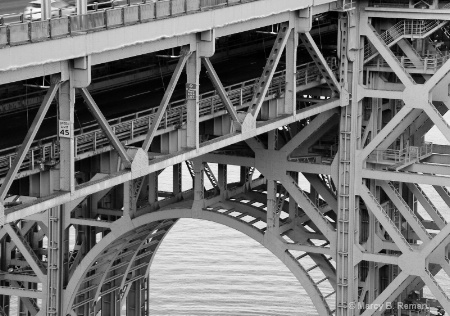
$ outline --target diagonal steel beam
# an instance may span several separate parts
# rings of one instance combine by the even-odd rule
[[[437,226],[441,229],[443,229],[447,223],[445,219],[440,212],[426,194],[420,187],[420,186],[414,183],[406,183],[406,184],[409,189],[414,195],[433,220]]]
[[[256,137],[250,138],[246,140],[245,141],[250,148],[254,151],[258,150],[262,150],[266,149],[265,145],[259,140],[258,136],[254,136]]]
[[[29,313],[33,316],[37,315],[40,310],[36,303],[32,302],[30,298],[26,297],[20,297],[20,299],[28,310]],[[16,281],[11,281],[11,285],[16,288],[20,288],[20,286],[18,282]]]
[[[34,252],[31,248],[27,243],[27,241],[23,239],[23,237],[19,235],[20,231],[17,230],[12,227],[13,224],[6,224],[5,227],[9,235],[16,246],[20,251],[30,266],[36,274],[39,279],[45,284],[46,279],[46,275],[44,273],[44,268],[39,264],[39,260]]]
[[[186,63],[192,52],[186,49],[183,49],[179,60],[170,81],[168,86],[160,103],[158,110],[152,123],[150,127],[147,135],[143,143],[142,148],[147,153],[149,149],[163,116],[168,105],[174,90],[182,72]]]
[[[435,297],[444,308],[444,310],[449,311],[450,311],[450,298],[441,287],[434,277],[428,269],[427,270],[426,268],[425,273],[422,277],[423,280],[430,290]]]
[[[448,244],[450,241],[450,224],[447,224],[433,239],[424,245],[421,251],[421,255],[426,257],[427,256],[428,256],[433,252],[440,246],[444,244]]]
[[[118,153],[121,158],[125,168],[131,168],[131,159],[126,151],[124,147],[116,135],[112,130],[109,124],[106,119],[103,115],[89,92],[86,88],[82,88],[81,91],[82,96],[86,102],[88,108],[97,121],[103,131],[111,143],[114,148]]]
[[[280,30],[275,41],[261,77],[255,87],[254,94],[252,100],[248,109],[248,113],[251,113],[255,120],[259,113],[259,112],[275,72],[278,64],[283,52],[283,50],[288,40],[291,29],[288,23],[284,23],[280,25]]]
[[[380,54],[388,64],[397,76],[405,86],[410,86],[414,84],[414,82],[410,74],[405,71],[399,63],[397,59],[389,48],[382,42],[377,33],[375,29],[369,24],[363,24],[361,30],[368,39],[374,46]]]
[[[229,114],[234,122],[238,122],[239,124],[239,121],[236,110],[233,105],[226,92],[212,64],[209,59],[210,58],[203,57],[202,61],[207,71],[207,73],[210,79],[219,95]]]
[[[369,302],[374,306],[380,306],[382,309],[373,308],[365,310],[360,316],[370,316],[375,314],[384,310],[388,307],[386,302],[392,302],[410,283],[414,278],[414,276],[410,276],[406,273],[402,271],[385,289],[373,302]]]
[[[281,179],[281,183],[289,193],[289,196],[293,198],[322,233],[330,242],[336,240],[336,233],[335,229],[331,224],[315,205],[299,187],[293,178],[285,174]]]
[[[311,184],[316,190],[323,198],[335,213],[337,213],[338,208],[338,204],[336,196],[331,190],[322,180],[318,175],[307,173],[303,173],[304,176]]]
[[[13,163],[8,172],[6,176],[0,189],[0,201],[4,200],[11,186],[32,143],[55,96],[59,88],[60,84],[59,79],[58,82],[53,83],[50,87],[29,129]]]
[[[366,147],[362,150],[360,158],[364,159],[374,150],[375,150],[380,143],[397,127],[413,109],[405,106],[386,124],[386,125],[372,140]],[[400,129],[402,133],[404,129]]]
[[[404,133],[405,129],[409,126],[421,115],[422,111],[419,109],[414,109],[407,115],[406,115],[404,119],[395,127],[392,130],[383,140],[377,147],[377,149],[379,149],[383,150],[388,148],[400,135]]]
[[[309,138],[313,136],[313,135],[319,128],[325,124],[337,113],[337,109],[334,109],[324,112],[323,112],[318,115],[306,126],[298,133],[287,143],[279,151],[283,151],[289,154],[303,143]]]
[[[395,188],[390,184],[386,181],[379,181],[379,185],[385,192],[389,198],[400,212],[407,222],[411,227],[414,231],[424,243],[428,241],[433,237],[428,233],[418,217],[414,213],[409,206]]]
[[[433,104],[430,101],[428,104],[424,106],[424,110],[429,117],[449,142],[450,142],[450,126],[443,117]]]
[[[382,225],[388,233],[392,239],[399,248],[402,253],[407,253],[413,250],[411,246],[402,234],[389,217],[378,201],[373,195],[367,187],[363,184],[360,189],[359,195],[363,200],[367,207],[374,215]]]
[[[332,91],[332,96],[338,96],[341,90],[341,86],[335,76],[333,72],[328,65],[320,50],[317,46],[314,40],[309,32],[305,33],[299,33],[299,36],[303,43],[325,80]]]
[[[433,75],[431,78],[426,81],[424,85],[427,90],[430,91],[434,88],[435,88],[438,83],[450,72],[450,60],[447,60]]]

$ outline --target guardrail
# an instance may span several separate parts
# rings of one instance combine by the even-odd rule
[[[413,146],[408,146],[401,150],[388,149],[382,150],[374,150],[369,156],[370,162],[391,162],[395,164],[402,163],[408,163],[415,160],[419,160],[423,158],[432,153],[433,148],[433,144],[430,142],[425,142],[421,147]]]
[[[402,67],[406,69],[417,69],[425,72],[430,71],[434,72],[438,70],[450,57],[447,53],[441,56],[437,55],[421,56],[419,59],[423,66],[424,67],[418,67],[412,62],[410,58],[403,56],[396,56],[397,59]],[[390,67],[388,63],[383,59],[379,58],[375,60],[371,60],[367,65],[373,67]]]
[[[445,22],[437,20],[403,20],[398,22],[390,28],[384,32],[380,34],[376,33],[382,42],[388,47],[392,45],[403,36],[423,36],[432,30],[438,27]],[[366,62],[379,53],[374,46],[369,42],[364,45],[364,58]]]
[[[113,130],[121,141],[131,141],[140,136],[147,134],[149,127],[153,120],[158,108],[157,107],[113,119],[108,121]],[[58,136],[49,137],[35,141],[32,145],[21,166],[19,172],[39,168],[43,169],[46,164],[54,164],[59,157],[59,151]],[[109,141],[97,124],[94,124],[75,130],[75,144],[76,160],[81,155],[90,152],[94,152],[110,145]],[[225,88],[232,103],[238,109],[245,108],[247,103],[252,100],[254,88],[257,84],[258,78],[231,85]],[[177,128],[186,121],[186,115],[185,100],[170,102],[158,129]],[[199,116],[203,117],[226,109],[215,90],[199,95]],[[320,81],[322,77],[320,72],[314,62],[311,62],[297,66],[297,86]],[[16,152],[19,146],[15,146],[0,151],[0,177],[5,176],[16,156]],[[285,89],[285,71],[277,71],[268,90],[267,95],[282,94]],[[332,69],[336,71],[336,65],[331,65]]]
[[[0,47],[48,40],[68,36],[76,35],[81,33],[101,30],[105,30],[111,28],[121,27],[133,24],[150,22],[154,20],[160,19],[212,9],[249,2],[258,1],[256,0],[167,0],[154,2],[150,0],[143,0],[143,3],[137,4],[130,4],[119,6],[113,8],[90,12],[82,15],[73,15],[55,18],[43,21],[25,22],[8,25],[0,26]]]

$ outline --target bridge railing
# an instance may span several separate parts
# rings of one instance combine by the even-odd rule
[[[433,153],[433,144],[430,142],[424,142],[423,146],[409,146],[404,148],[400,150],[391,149],[375,150],[369,155],[369,159],[371,159],[371,162],[390,162],[394,164],[403,163],[409,163],[409,162],[422,159],[429,155]]]
[[[158,109],[157,107],[113,119],[108,121],[115,133],[122,142],[130,141],[147,133]],[[34,142],[20,167],[20,172],[39,168],[44,169],[46,164],[54,164],[59,157],[58,136],[52,136]],[[110,144],[104,133],[96,123],[75,130],[75,150],[77,156],[90,152],[99,150]],[[246,107],[246,103],[250,102],[253,96],[253,89],[258,80],[257,78],[225,87],[231,101],[238,110]],[[178,128],[186,121],[186,111],[185,100],[179,100],[170,103],[160,124],[159,129]],[[215,90],[199,95],[199,115],[202,117],[224,111],[225,107]],[[315,82],[318,83],[322,78],[319,70],[313,62],[297,66],[297,86]],[[19,146],[0,150],[0,178],[6,174],[15,158]],[[277,71],[268,90],[267,95],[279,95],[285,91],[285,71]],[[335,70],[335,65],[330,65]]]
[[[418,68],[410,58],[403,56],[396,56],[397,59],[402,67],[406,69],[417,69],[425,72],[428,71],[436,72],[450,57],[449,53],[442,56],[437,55],[430,55],[424,56],[419,58],[419,60],[423,66],[423,67]],[[367,63],[367,66],[386,67],[390,67],[388,63],[383,59],[377,58],[379,59],[373,59]]]
[[[144,2],[139,4],[130,4],[102,10],[92,11],[82,15],[77,15],[63,16],[43,21],[38,21],[22,22],[5,25],[0,25],[0,47],[10,45],[15,45],[33,42],[43,41],[67,36],[83,34],[89,32],[112,28],[121,27],[132,24],[149,22],[156,19],[160,19],[195,12],[200,12],[204,10],[218,8],[225,6],[255,1],[258,0],[167,0],[154,2],[149,0],[144,0]]]

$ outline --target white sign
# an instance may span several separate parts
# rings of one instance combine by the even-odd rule
[[[70,121],[59,120],[59,129],[58,133],[60,137],[69,138],[71,137]]]

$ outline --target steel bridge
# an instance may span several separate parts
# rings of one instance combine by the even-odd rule
[[[450,109],[450,4],[439,0],[372,0],[368,1],[326,0],[182,0],[146,1],[88,10],[87,0],[77,0],[77,14],[51,18],[51,0],[42,0],[41,20],[0,22],[0,98],[12,103],[7,116],[0,116],[0,250],[0,315],[116,315],[149,316],[149,276],[151,264],[161,242],[180,218],[194,218],[219,223],[243,233],[243,238],[253,238],[277,257],[292,273],[306,291],[319,315],[442,315],[450,312],[450,159],[450,145],[427,142],[424,136],[435,126],[450,143],[450,126],[442,116]],[[95,92],[95,68],[127,60],[144,60],[150,54],[171,58],[170,79],[161,94],[142,92],[145,108],[125,97],[114,114],[106,116],[107,106]],[[266,33],[271,47],[262,70],[253,66],[254,78],[230,75],[225,86],[224,76],[214,58],[232,35]],[[31,101],[37,103],[27,133],[5,133],[19,114],[22,82],[44,82]],[[324,15],[333,25],[334,50],[317,43],[317,23]],[[165,168],[173,168],[172,190],[168,192],[158,188],[158,177]],[[75,104],[86,107],[95,121],[79,125]],[[182,188],[182,164],[186,164],[193,181],[193,188]],[[240,181],[234,183],[228,180],[228,165],[240,166]],[[126,73],[113,77],[129,84],[144,78]],[[250,54],[254,47],[242,40],[234,50]],[[102,87],[110,87],[112,98],[122,92],[105,78]],[[54,114],[58,129],[50,128],[43,121]],[[400,308],[402,303],[426,305],[430,309]],[[200,88],[203,67],[211,88]],[[226,52],[229,64],[240,60]],[[309,190],[303,190],[299,178],[308,182]],[[423,287],[427,286],[432,297],[424,298]],[[205,176],[213,189],[205,189]]]

